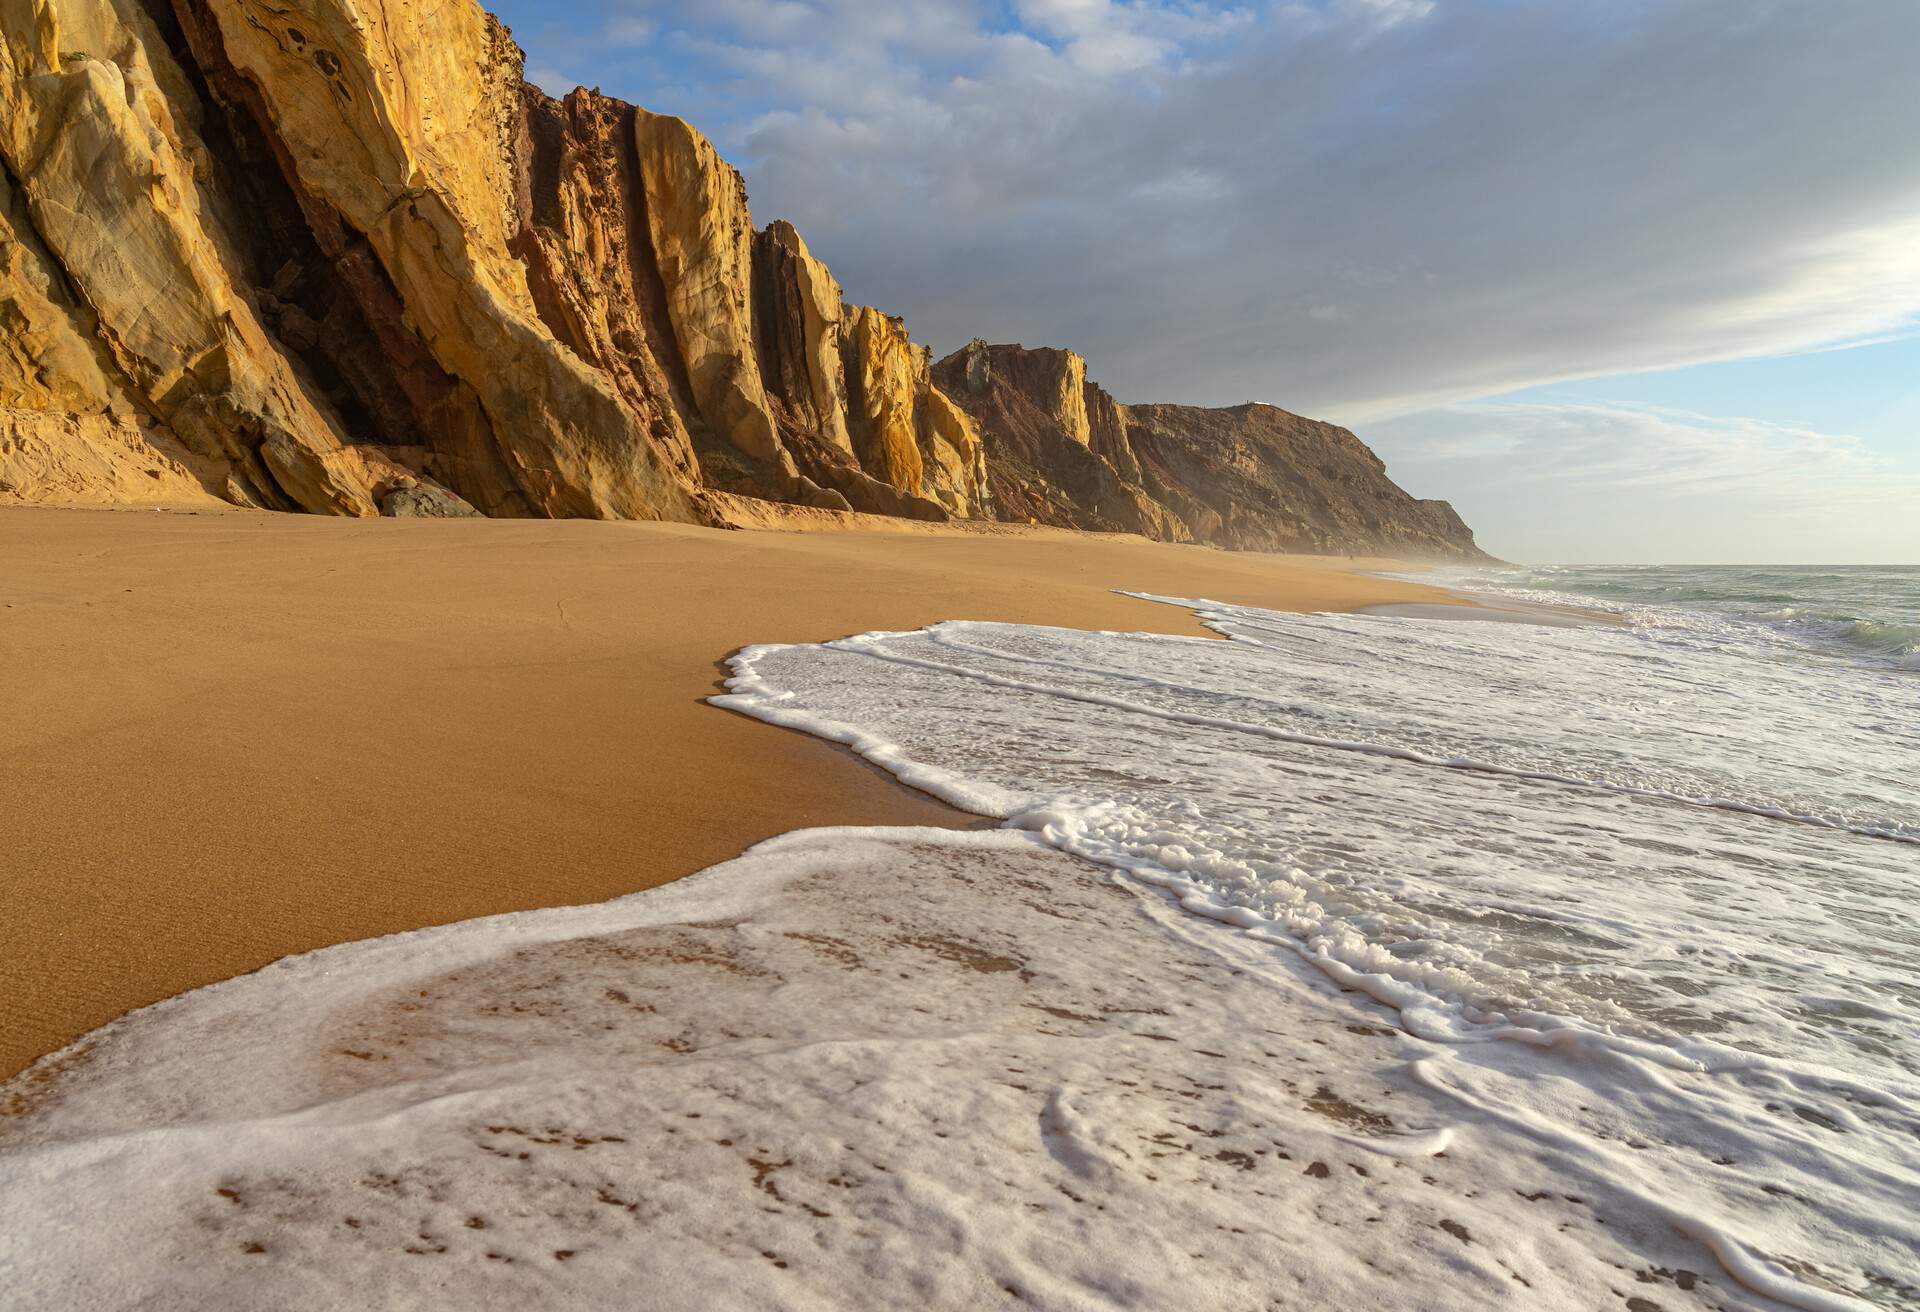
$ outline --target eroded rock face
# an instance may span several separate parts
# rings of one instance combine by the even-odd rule
[[[909,340],[902,321],[869,306],[852,309],[843,348],[850,403],[849,427],[860,462],[869,473],[896,488],[933,499],[956,515],[969,516],[984,506],[987,495],[978,434],[968,416],[932,383],[929,352]]]
[[[13,193],[9,224],[31,229],[37,252],[55,264],[91,313],[53,334],[76,373],[40,388],[49,397],[76,389],[107,410],[110,393],[139,402],[197,455],[230,466],[230,495],[238,502],[346,514],[374,514],[371,492],[345,445],[336,415],[263,328],[247,293],[247,272],[235,266],[225,201],[197,130],[198,99],[146,14],[133,0],[6,0],[0,13],[0,154]],[[15,356],[45,350],[46,337],[12,332]],[[87,332],[107,350],[74,351],[70,335]]]
[[[865,469],[896,488],[919,490],[925,473],[915,421],[915,383],[912,352],[901,324],[872,307],[858,307],[844,345],[852,400],[855,449]]]
[[[1127,443],[1123,410],[1103,392],[1085,382],[1083,361],[1073,352],[993,345],[977,340],[932,368],[933,379],[969,416],[984,439],[983,460],[992,503],[999,518],[1097,531],[1130,532],[1168,541],[1187,541],[1192,536],[1179,516],[1153,499],[1137,481],[1137,464]]]
[[[636,110],[625,103],[579,88],[559,102],[525,83],[519,88],[523,109],[516,197],[519,228],[513,249],[527,267],[529,284],[542,320],[558,340],[609,377],[629,409],[646,424],[650,437],[675,475],[690,486],[698,482],[698,464],[684,415],[694,411],[689,384],[684,376],[649,229],[647,194],[634,141]]]
[[[1387,478],[1382,462],[1349,431],[1257,403],[1218,409],[1164,405],[1122,405],[1084,377],[1084,364],[1070,352],[976,342],[937,364],[934,373],[979,423],[988,445],[987,463],[995,503],[1005,517],[1086,529],[1119,529],[1171,541],[1195,540],[1234,549],[1309,552],[1373,552],[1473,558],[1481,555],[1465,525],[1446,503],[1414,499]]]
[[[540,319],[523,265],[509,250],[519,227],[515,149],[521,132],[520,54],[498,22],[468,0],[306,0],[296,12],[264,0],[205,0],[227,62],[256,89],[268,132],[290,163],[300,189],[368,244],[437,365],[471,389],[528,507],[548,515],[698,519],[690,489],[606,374],[559,345]]]
[[[1245,550],[1480,558],[1471,533],[1446,502],[1415,499],[1388,479],[1383,462],[1349,430],[1262,404],[1252,403],[1222,409],[1152,404],[1126,406],[1129,437],[1153,494],[1194,525],[1196,535],[1223,547]]]
[[[753,254],[754,324],[765,396],[800,467],[816,480],[835,484],[857,508],[900,507],[881,511],[925,518],[981,516],[985,507],[985,478],[981,445],[969,418],[931,383],[929,351],[911,341],[901,320],[872,307],[846,305],[840,288],[790,224],[777,221],[756,237]],[[847,472],[834,455],[849,457],[854,470],[891,491],[892,497],[864,485],[846,488]]]
[[[798,232],[786,221],[777,219],[755,237],[753,260],[755,326],[765,390],[776,407],[784,406],[798,425],[811,426],[825,442],[852,456],[854,449],[847,425],[847,382],[843,351],[846,322],[842,290],[823,264],[812,256]]]
[[[1088,447],[1109,464],[1125,483],[1138,485],[1142,477],[1141,467],[1129,441],[1127,410],[1096,384],[1083,383],[1082,391],[1088,423]]]
[[[225,506],[226,465],[194,456],[166,428],[143,416],[0,406],[0,503],[86,505]]]
[[[737,171],[720,159],[709,142],[682,119],[638,110],[633,130],[645,187],[654,254],[665,291],[667,309],[699,412],[713,430],[741,451],[762,461],[776,461],[782,447],[762,384],[753,337],[752,294],[753,230],[743,181]]]
[[[933,491],[959,514],[985,519],[990,514],[991,500],[987,480],[985,446],[971,417],[938,387],[931,384],[930,369],[923,355],[920,377],[926,379],[926,388],[918,397],[923,448],[932,471]]]
[[[24,198],[0,169],[0,325],[0,406],[84,414],[129,414],[140,410],[100,338],[97,316],[71,292],[60,267],[37,238]]]
[[[1404,497],[1350,434],[1262,408],[1124,407],[1091,382],[1077,353],[975,344],[936,367],[896,316],[846,302],[838,282],[788,223],[755,232],[742,178],[691,125],[582,89],[557,101],[521,79],[521,53],[500,24],[469,0],[0,0],[0,399],[11,444],[0,500],[152,500],[156,479],[170,496],[213,495],[242,506],[352,514],[411,513],[625,517],[741,523],[740,499],[935,520],[987,516],[1256,547],[1471,544],[1450,508]]]

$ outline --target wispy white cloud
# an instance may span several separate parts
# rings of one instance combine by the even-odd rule
[[[1077,69],[1096,76],[1133,73],[1179,63],[1184,48],[1193,42],[1209,40],[1252,20],[1252,12],[1243,8],[1161,4],[1139,0],[1127,4],[1116,0],[1015,0],[1014,9],[1029,29],[1059,43],[1062,54]]]
[[[1497,403],[1447,406],[1376,427],[1389,438],[1418,434],[1425,459],[1473,465],[1481,487],[1534,484],[1544,475],[1564,479],[1589,493],[1626,488],[1671,499],[1737,496],[1762,498],[1782,506],[1804,505],[1827,511],[1839,503],[1914,502],[1920,495],[1920,468],[1873,450],[1855,437],[1741,417],[1718,417],[1665,408],[1583,403]]]
[[[563,96],[579,83],[579,79],[568,74],[558,67],[543,60],[529,62],[524,69],[524,78],[551,96]]]
[[[1711,416],[1673,409],[1589,403],[1500,402],[1446,406],[1376,425],[1368,434],[1396,474],[1418,487],[1438,480],[1495,550],[1530,559],[1632,559],[1757,560],[1920,559],[1920,450],[1903,457],[1872,448],[1853,436],[1743,417]]]
[[[642,47],[652,41],[658,33],[658,22],[638,14],[622,13],[609,18],[603,30],[603,37],[611,45],[617,47]]]
[[[1427,18],[1435,9],[1435,0],[1339,0],[1336,11],[1358,19],[1367,26],[1380,30]]]

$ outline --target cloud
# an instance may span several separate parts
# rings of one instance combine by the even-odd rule
[[[611,45],[625,47],[645,46],[657,36],[658,26],[657,21],[637,14],[623,13],[614,15],[606,23],[603,34],[606,41]]]
[[[544,62],[529,62],[524,69],[523,78],[549,95],[558,97],[563,96],[578,84],[578,79],[570,76],[558,68]]]
[[[1353,422],[1548,381],[1788,350],[1893,331],[1920,311],[1920,102],[1920,7],[1907,0],[1614,0],[1606,5],[1485,0],[1315,0],[1237,5],[1107,0],[711,0],[616,9],[657,25],[648,63],[602,84],[698,121],[746,171],[758,218],[791,217],[856,297],[906,314],[917,335],[946,350],[974,336],[1076,346],[1126,400],[1266,401]]]
[[[1119,3],[1114,0],[1015,0],[1014,9],[1028,29],[1054,41],[1068,63],[1077,70],[1098,77],[1162,68],[1176,60],[1186,42],[1214,38],[1251,17],[1245,9],[1174,6],[1150,3]]]
[[[1765,499],[1780,506],[1828,507],[1839,497],[1861,504],[1911,500],[1920,487],[1895,478],[1901,463],[1849,436],[1741,417],[1717,417],[1658,407],[1634,407],[1593,403],[1501,403],[1445,406],[1377,426],[1389,439],[1400,433],[1419,433],[1426,458],[1482,464],[1481,486],[1512,486],[1534,482],[1547,469],[1587,491],[1631,489],[1671,499],[1738,495]]]
[[[1920,458],[1891,456],[1847,435],[1747,418],[1704,415],[1672,409],[1601,404],[1528,402],[1445,406],[1375,425],[1368,436],[1398,477],[1417,488],[1439,480],[1491,549],[1531,560],[1755,560],[1920,559]]]

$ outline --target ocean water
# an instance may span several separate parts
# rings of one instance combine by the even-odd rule
[[[1531,600],[1599,606],[1651,622],[1657,617],[1674,624],[1703,615],[1740,628],[1757,626],[1800,650],[1920,670],[1920,566],[1839,566],[1800,568],[1772,566],[1546,566],[1442,570],[1443,579],[1466,589]]]
[[[1553,1142],[1579,1159],[1589,1183],[1696,1237],[1746,1290],[1799,1306],[1920,1306],[1920,672],[1913,661],[1920,575],[1910,570],[1580,570],[1451,572],[1440,579],[1490,597],[1603,610],[1614,622],[1576,628],[1365,616],[1285,615],[1186,599],[1229,643],[968,623],[746,653],[739,662],[742,710],[842,738],[918,787],[1044,835],[1052,845],[1172,889],[1195,910],[1273,942],[1397,1011],[1405,1030],[1438,1045],[1433,1082],[1520,1141]],[[1490,1078],[1476,1053],[1490,1043],[1528,1051]]]
[[[134,1014],[0,1090],[0,1290],[24,1307],[633,1307],[870,1306],[1104,1308],[1920,1308],[1920,678],[1894,640],[1915,575],[1743,578],[1703,570],[1447,574],[1484,595],[1608,610],[1613,622],[1578,627],[1270,612],[1181,598],[1228,641],[964,622],[738,653],[722,707],[846,744],[888,772],[997,824],[982,831],[802,830],[679,884],[601,905],[494,918],[313,953]]]

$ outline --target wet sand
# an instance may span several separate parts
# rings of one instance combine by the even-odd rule
[[[1114,595],[1114,587],[1312,611],[1446,600],[1439,590],[1353,573],[1385,562],[1247,555],[1043,530],[716,531],[669,525],[491,521],[339,521],[291,515],[0,509],[0,787],[7,834],[0,852],[0,1078],[132,1008],[323,945],[500,912],[602,900],[686,875],[790,828],[829,824],[974,824],[968,817],[901,787],[839,748],[707,707],[724,656],[748,642],[805,641],[957,618],[1204,633],[1182,610]]]

